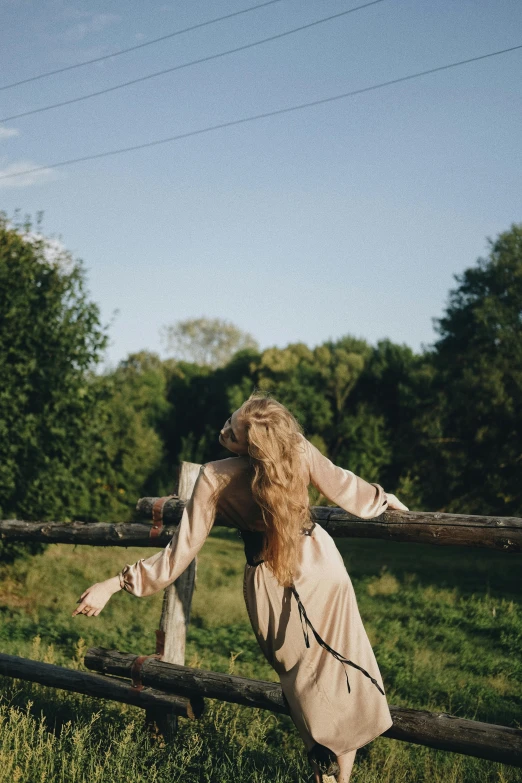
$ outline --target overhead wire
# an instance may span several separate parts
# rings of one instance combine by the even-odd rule
[[[0,91],[9,89],[44,78],[96,63],[147,47],[183,34],[189,32],[257,10],[264,7],[272,5],[282,0],[266,0],[266,1],[251,7],[237,11],[199,23],[190,26],[142,43],[101,56],[66,66],[29,77],[19,81],[4,85],[0,85]]]
[[[81,96],[6,117],[0,118],[0,123],[7,122],[73,104],[105,94],[170,73],[237,53],[280,39],[358,11],[385,1],[386,0],[371,0],[363,4],[300,26],[253,42],[218,53],[200,58],[165,69]]]
[[[325,104],[384,88],[435,73],[476,62],[522,49],[522,44],[447,64],[383,82],[332,96],[308,102],[217,124],[175,135],[170,137],[99,153],[58,162],[15,173],[1,175],[0,180],[22,176],[40,171],[47,170],[106,157],[114,155],[146,148],[184,139],[226,128]]]

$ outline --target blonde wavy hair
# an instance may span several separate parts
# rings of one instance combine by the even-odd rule
[[[292,585],[300,530],[311,521],[307,490],[307,482],[301,466],[303,453],[302,430],[294,416],[279,402],[267,395],[256,392],[237,411],[245,427],[249,454],[253,471],[252,490],[254,499],[261,509],[265,527],[265,545],[262,556],[282,586]]]

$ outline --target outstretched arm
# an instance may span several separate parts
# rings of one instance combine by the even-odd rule
[[[409,510],[394,495],[386,493],[380,484],[367,482],[350,471],[342,468],[333,463],[308,441],[304,439],[310,475],[310,482],[329,500],[350,513],[361,518],[368,519],[378,516],[387,509]]]
[[[72,615],[82,614],[97,616],[113,594],[121,589],[140,597],[154,594],[175,581],[188,566],[200,550],[213,525],[215,513],[215,498],[214,487],[203,466],[199,474],[191,497],[184,510],[180,524],[172,539],[165,548],[146,559],[142,559],[131,565],[126,565],[118,575],[88,588],[79,599],[79,605]]]

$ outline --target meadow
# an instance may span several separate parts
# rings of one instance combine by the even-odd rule
[[[355,588],[361,614],[380,667],[390,704],[451,713],[462,717],[521,728],[522,704],[522,614],[520,598],[520,556],[473,549],[350,539],[337,541]],[[174,745],[156,744],[144,729],[142,710],[0,677],[0,783],[237,783],[303,783],[311,778],[301,744],[289,718],[212,701],[200,721],[182,720]],[[77,597],[90,584],[113,575],[125,564],[150,555],[154,550],[51,545],[43,553],[0,566],[1,651],[80,669],[86,647],[98,645],[143,654],[154,652],[154,636],[161,610],[161,594],[141,599],[119,592],[98,618],[71,617]],[[242,583],[244,560],[241,542],[233,531],[215,529],[199,555],[197,582],[187,649],[188,665],[265,679],[276,679],[258,648],[243,604]],[[521,769],[380,737],[358,751],[352,779],[356,783],[470,783],[485,782],[512,783],[522,780]]]

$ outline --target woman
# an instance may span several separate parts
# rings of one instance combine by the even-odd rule
[[[219,442],[236,456],[203,465],[176,533],[165,549],[132,565],[126,565],[117,576],[89,587],[82,595],[74,614],[98,615],[114,592],[123,589],[136,596],[148,596],[166,587],[180,575],[197,554],[211,530],[216,512],[239,530],[245,542],[244,596],[252,626],[264,655],[279,676],[293,721],[305,744],[318,783],[325,768],[341,783],[349,781],[356,750],[393,726],[380,673],[358,609],[353,587],[336,544],[327,532],[311,520],[307,490],[310,483],[335,504],[361,518],[374,518],[387,509],[408,509],[378,484],[371,484],[332,463],[305,439],[296,420],[284,406],[270,398],[255,393],[228,419],[220,433]]]

